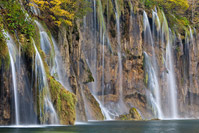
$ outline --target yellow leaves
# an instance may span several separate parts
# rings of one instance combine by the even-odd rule
[[[189,6],[188,1],[189,0],[168,0],[167,1],[165,4],[169,5],[167,6],[171,8],[180,9],[187,10]]]
[[[47,17],[52,19],[52,20],[56,25],[60,26],[62,23],[67,25],[72,26],[72,22],[75,18],[84,14],[83,10],[87,10],[88,9],[83,7],[86,7],[86,0],[29,0],[33,3],[29,4],[31,6],[35,6],[35,5],[39,7],[44,14],[48,16]]]
[[[72,26],[72,22],[68,20],[64,20],[64,23],[70,26]]]
[[[37,8],[40,8],[40,10],[46,10],[44,9],[49,8],[49,3],[47,1],[39,0],[30,0],[29,6],[33,6]]]
[[[54,21],[57,26],[59,27],[61,25],[61,21]]]

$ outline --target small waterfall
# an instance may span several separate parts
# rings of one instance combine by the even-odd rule
[[[145,61],[146,64],[145,64],[147,67],[147,63],[149,65],[147,69],[146,68],[148,75],[149,80],[148,83],[148,87],[153,93],[153,98],[155,101],[157,107],[155,107],[156,111],[157,112],[156,117],[161,118],[163,117],[161,106],[161,96],[159,84],[158,77],[158,69],[156,55],[155,53],[155,49],[153,37],[151,31],[150,24],[148,18],[148,17],[145,11],[143,13],[144,34],[144,40],[146,47],[150,50],[149,48],[151,48],[151,50],[152,51],[148,51],[152,53],[152,58],[151,63]],[[159,20],[157,16],[155,14],[155,12],[153,13],[154,17],[153,23],[155,23],[155,20]],[[148,60],[148,56],[145,52],[144,54],[147,60]]]
[[[120,18],[118,9],[117,0],[115,1],[116,5],[116,10],[115,14],[116,18],[117,34],[118,51],[118,57],[119,71],[119,78],[118,76],[119,80],[119,89],[120,101],[123,101],[123,88],[122,83],[123,85],[122,81],[123,83],[122,79],[123,80],[122,68],[122,64],[121,49],[121,42],[120,27]]]
[[[109,41],[106,31],[106,27],[102,10],[101,0],[93,0],[92,3],[93,9],[93,13],[86,16],[84,20],[84,30],[86,30],[88,28],[92,29],[90,35],[91,33],[92,42],[90,46],[90,50],[92,51],[86,52],[87,49],[83,49],[85,50],[84,52],[86,56],[87,59],[86,60],[89,67],[93,76],[94,80],[94,82],[93,83],[89,83],[90,89],[91,87],[91,92],[94,97],[99,104],[99,105],[104,116],[106,120],[110,120],[112,119],[110,115],[111,114],[109,110],[105,107],[104,99],[105,91],[105,85],[104,81],[105,75],[105,46],[108,39]],[[101,46],[99,52],[102,69],[102,75],[101,79],[98,79],[98,69],[97,71],[99,61],[98,60],[98,45],[97,45],[99,42]],[[101,98],[103,99],[99,100],[97,92],[97,89],[100,89],[102,93]],[[100,30],[99,33],[99,39],[97,38],[98,36],[98,30]],[[100,24],[98,28],[98,24],[97,20],[98,20]],[[100,84],[100,88],[98,88],[98,84]],[[86,20],[88,21],[86,24]],[[97,6],[98,4],[98,8]]]
[[[68,78],[66,72],[64,71],[63,60],[62,62],[62,57],[59,50],[57,46],[57,44],[54,38],[52,36],[51,39],[52,37],[52,42],[54,47],[55,55],[54,59],[55,63],[52,64],[54,64],[53,68],[52,66],[51,75],[55,77],[57,81],[59,81],[65,89],[70,90],[68,91],[73,91],[70,88],[69,81],[68,83]]]
[[[166,72],[164,72],[163,78],[164,76],[166,81],[167,79],[167,88],[164,89],[167,89],[167,103],[169,108],[167,110],[166,108],[168,114],[163,118],[170,118],[174,119],[178,118],[178,110],[177,93],[177,86],[175,77],[174,62],[173,53],[172,46],[173,48],[173,43],[175,43],[175,38],[170,29],[169,29],[167,21],[165,16],[163,12],[162,11],[163,20],[161,38],[162,47],[166,47],[166,53],[163,50],[163,56],[165,54],[164,60],[164,64],[166,68]],[[172,38],[174,37],[174,39]]]
[[[105,41],[104,39],[105,37],[103,33],[103,45],[102,43],[103,47],[102,45],[103,49],[102,52],[103,50],[102,55],[102,68],[103,66],[102,75],[102,103],[104,106],[104,101],[105,87],[105,82],[104,84],[105,80],[104,77],[105,79],[105,71],[104,73],[105,69],[104,71],[105,67],[105,63],[104,65],[105,61],[105,53],[104,52],[105,44],[104,40]]]
[[[95,99],[98,103],[102,112],[102,113],[106,120],[112,120],[111,115],[113,115],[109,110],[104,107],[104,104],[101,104],[103,103],[99,100],[95,94],[91,94],[93,95]],[[93,74],[92,70],[88,62],[87,60],[87,62],[92,74]],[[94,86],[95,86],[96,79],[94,83],[91,84]],[[95,77],[94,78],[95,80]]]
[[[171,40],[172,34],[170,30],[170,36],[171,36],[169,41],[168,42],[166,49],[166,67],[168,72],[167,75],[167,80],[169,87],[169,91],[168,95],[170,100],[171,118],[178,118],[178,112],[177,95],[177,91],[175,78],[175,74],[173,61],[172,48],[172,38]]]
[[[35,5],[37,4],[31,2],[30,4],[32,4],[30,7],[31,12],[35,15],[38,16],[40,16],[40,10],[36,7],[39,5]]]
[[[158,96],[157,91],[159,88],[158,80],[154,69],[151,63],[151,62],[150,58],[146,52],[144,52],[144,62],[145,76],[147,84],[149,91],[147,97],[148,95],[148,101],[152,107],[154,111],[156,117],[157,117],[161,119],[163,116],[161,106],[158,100],[160,100],[156,97]]]
[[[53,50],[51,45],[51,41],[47,33],[43,27],[39,22],[35,20],[35,22],[38,28],[39,28],[40,34],[40,44],[41,48],[44,52],[46,55],[47,56],[49,56],[46,58],[51,58],[51,56],[53,53],[52,54]]]
[[[59,50],[57,46],[57,44],[54,38],[51,35],[51,38],[49,37],[47,33],[44,29],[42,25],[37,21],[35,19],[35,22],[39,29],[40,33],[40,44],[41,48],[45,53],[47,56],[47,58],[46,59],[51,71],[51,75],[55,77],[57,81],[61,83],[64,87],[66,89],[70,91],[72,91],[68,81],[68,78],[66,72],[65,73],[64,68],[62,58]],[[52,38],[52,42],[51,40]]]
[[[122,62],[122,58],[121,51],[122,53],[121,44],[121,40],[120,25],[120,18],[119,9],[118,5],[117,0],[115,0],[116,9],[115,10],[116,22],[117,32],[117,36],[118,52],[117,50],[118,58],[119,74],[118,79],[119,77],[119,104],[118,102],[119,106],[119,109],[117,109],[120,115],[121,114],[128,112],[128,110],[123,100],[123,73]]]
[[[19,113],[19,107],[18,96],[17,81],[16,69],[15,65],[15,61],[17,57],[17,47],[16,49],[15,44],[10,35],[6,32],[4,32],[4,35],[9,39],[6,39],[6,42],[8,47],[9,53],[11,64],[12,74],[12,78],[14,93],[15,110],[15,121],[16,123],[14,124],[19,125],[20,120],[18,119],[20,118]]]
[[[36,53],[35,58],[35,79],[36,87],[38,84],[39,92],[39,97],[40,115],[40,119],[41,123],[48,123],[46,122],[53,124],[58,124],[59,122],[56,112],[51,101],[49,88],[48,85],[45,69],[43,63],[43,62],[35,44],[34,40],[32,40],[33,42],[34,48]]]

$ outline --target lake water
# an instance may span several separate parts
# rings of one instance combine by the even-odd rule
[[[94,122],[82,123],[78,123],[74,126],[26,126],[16,127],[12,126],[6,127],[0,127],[0,133],[73,133],[77,132],[94,133],[145,133],[194,133],[199,133],[199,120],[165,120],[163,121],[108,121]]]

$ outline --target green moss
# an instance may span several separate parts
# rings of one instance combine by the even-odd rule
[[[2,37],[4,38],[0,40],[0,66],[4,64],[6,70],[8,70],[10,65],[10,59],[8,49],[6,44],[5,37]]]
[[[53,77],[49,76],[48,79],[50,89],[51,97],[53,103],[56,108],[58,116],[59,116],[60,122],[62,124],[74,124],[75,120],[76,113],[75,112],[76,98],[74,94],[66,90],[60,83],[56,81]]]
[[[160,12],[161,11],[163,11],[164,12],[166,17],[168,21],[168,24],[171,29],[179,32],[180,33],[184,33],[185,28],[189,26],[191,22],[190,21],[187,16],[187,12],[189,12],[188,8],[189,6],[189,4],[187,0],[180,0],[176,1],[174,0],[170,1],[158,0],[142,0],[141,2],[144,6],[146,11],[147,10],[149,12],[156,7],[157,7],[158,11],[158,15],[160,19],[161,22],[163,22],[163,17]]]
[[[145,74],[144,82],[147,87],[148,84],[148,73]]]
[[[137,110],[137,109],[133,107],[133,109],[132,107],[129,111],[129,114],[121,115],[119,116],[119,120],[142,120],[142,117],[141,116]]]
[[[87,70],[88,75],[88,79],[87,80],[85,83],[94,82],[94,79],[90,70]]]
[[[132,107],[134,108],[131,108],[129,111],[130,116],[131,114],[131,118],[138,120],[142,120],[142,118],[140,114],[139,113],[136,108]]]

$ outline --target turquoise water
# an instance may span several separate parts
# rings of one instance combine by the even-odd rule
[[[164,121],[110,121],[81,123],[77,124],[74,126],[51,126],[41,127],[43,126],[37,127],[32,127],[28,126],[20,127],[0,127],[0,133],[67,133],[74,132],[95,133],[198,133],[199,131],[199,120],[176,120],[168,121],[170,120],[166,120]]]

